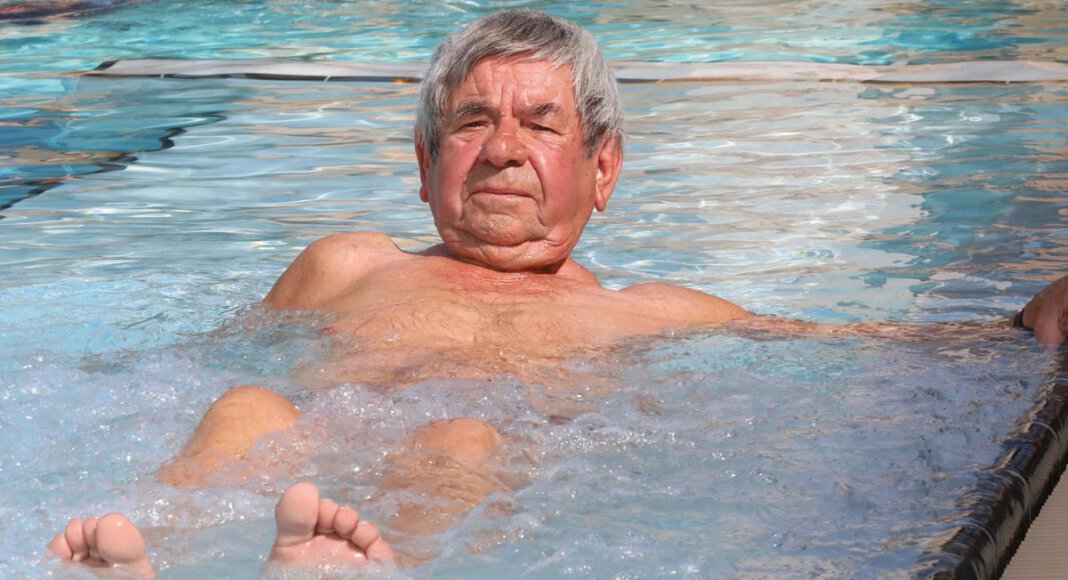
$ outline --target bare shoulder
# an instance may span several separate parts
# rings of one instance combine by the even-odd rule
[[[275,284],[264,300],[264,304],[277,309],[309,310],[318,308],[391,259],[403,256],[402,252],[387,235],[370,232],[355,232],[328,236],[312,243],[297,257]]]
[[[299,259],[306,256],[316,258],[350,257],[354,254],[379,254],[390,251],[400,251],[389,236],[375,232],[349,232],[326,236],[310,244],[298,258]]]
[[[651,282],[628,287],[623,292],[640,300],[644,306],[666,317],[674,319],[681,323],[714,324],[749,317],[753,314],[727,300],[696,290],[658,282]]]

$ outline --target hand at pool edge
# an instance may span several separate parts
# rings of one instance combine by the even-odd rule
[[[1024,308],[1016,321],[1022,324],[1025,329],[1033,329],[1037,343],[1046,346],[1057,346],[1065,343],[1068,338],[1068,276],[1064,276],[1048,286],[1033,298]]]

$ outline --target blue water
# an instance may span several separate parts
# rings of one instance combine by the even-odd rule
[[[252,308],[298,251],[322,234],[355,229],[385,231],[404,248],[423,248],[436,238],[425,206],[419,202],[410,134],[414,85],[275,82],[232,79],[101,79],[60,75],[115,58],[181,55],[190,58],[277,57],[388,61],[424,59],[441,33],[490,9],[453,2],[412,16],[407,5],[203,2],[161,19],[157,3],[142,3],[78,20],[3,26],[0,145],[0,271],[0,457],[0,577],[70,576],[76,572],[49,559],[42,547],[70,516],[123,510],[148,531],[152,559],[167,577],[256,577],[271,536],[271,510],[280,489],[305,476],[381,521],[398,497],[368,503],[384,453],[428,419],[471,414],[493,422],[510,440],[504,451],[512,491],[489,498],[453,530],[431,538],[440,556],[415,577],[542,577],[901,576],[928,545],[960,518],[957,502],[1000,455],[1000,444],[1040,395],[1052,357],[1018,333],[927,342],[749,337],[714,333],[657,340],[567,365],[592,386],[608,377],[614,388],[564,400],[576,419],[557,425],[528,399],[541,386],[507,376],[473,384],[434,380],[389,397],[354,384],[317,392],[293,378],[321,361],[330,345],[311,316],[271,317]],[[596,216],[575,255],[612,288],[656,278],[716,293],[760,312],[831,322],[890,320],[920,323],[1004,319],[1068,265],[1065,188],[1068,89],[1059,84],[886,86],[798,81],[624,86],[630,141],[620,185],[606,213]],[[578,7],[547,5],[592,27],[611,58],[648,60],[785,59],[868,63],[983,58],[1062,58],[1064,8],[1005,2],[900,4],[736,3],[709,8]],[[155,471],[178,451],[209,403],[231,385],[264,384],[299,400],[306,417],[293,435],[266,441],[262,452],[307,452],[308,463],[266,471],[265,479],[178,491],[153,482]]]
[[[1068,12],[1060,3],[993,0],[903,2],[899,0],[869,0],[844,6],[839,3],[777,0],[767,2],[661,3],[654,5],[638,2],[596,3],[518,1],[472,2],[371,2],[358,5],[325,1],[254,1],[223,4],[202,0],[183,3],[181,10],[167,10],[162,2],[113,2],[127,7],[92,14],[83,21],[61,20],[30,25],[5,24],[5,38],[0,47],[0,70],[24,72],[81,70],[107,60],[137,57],[161,57],[197,59],[274,57],[316,61],[387,62],[425,60],[442,38],[462,24],[501,8],[539,8],[580,23],[598,36],[608,59],[683,62],[778,60],[880,64],[996,59],[1068,60],[1064,47]]]
[[[0,150],[43,149],[54,158],[43,164],[16,154],[0,170],[0,207],[44,190],[52,179],[124,166],[124,160],[111,154],[153,148],[143,140],[166,142],[166,133],[123,132],[121,145],[113,142],[112,127],[84,127],[102,111],[73,119],[49,106],[70,89],[58,74],[92,69],[107,61],[131,58],[231,59],[281,58],[312,62],[348,61],[369,63],[424,62],[442,37],[462,24],[502,7],[535,7],[577,21],[596,34],[608,59],[667,62],[800,61],[875,65],[986,60],[1035,60],[1068,62],[1068,7],[1057,3],[986,1],[924,1],[920,5],[892,0],[869,0],[843,9],[838,3],[789,1],[674,4],[617,3],[592,6],[565,2],[399,2],[354,5],[334,2],[183,2],[181,10],[167,10],[167,2],[98,2],[103,8],[79,17],[0,22],[0,116],[6,129],[0,134]],[[73,151],[80,155],[70,160],[56,153]]]

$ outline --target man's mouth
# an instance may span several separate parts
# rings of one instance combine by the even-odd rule
[[[487,195],[506,196],[525,197],[530,198],[534,196],[530,193],[521,189],[506,187],[483,187],[485,186],[473,189],[471,195],[483,194]]]

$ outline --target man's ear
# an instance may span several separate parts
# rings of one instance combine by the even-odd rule
[[[597,170],[595,198],[595,207],[597,211],[603,212],[607,206],[608,200],[613,192],[621,171],[623,156],[621,135],[607,137],[601,145],[597,155]]]
[[[426,204],[429,200],[427,187],[429,167],[429,155],[426,150],[423,140],[420,134],[416,133],[414,137],[417,160],[419,168],[419,173],[421,184],[419,192],[420,199]]]

